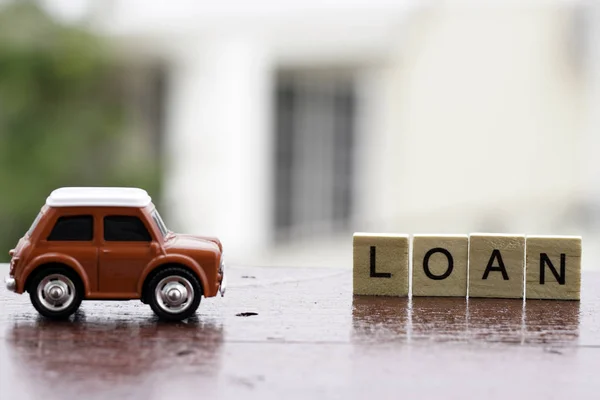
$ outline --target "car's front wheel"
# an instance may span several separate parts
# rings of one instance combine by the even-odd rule
[[[161,319],[173,321],[179,321],[188,318],[194,314],[199,306],[203,292],[202,287],[196,276],[187,270],[179,267],[170,267],[162,270],[152,277],[148,285],[148,302],[156,315]]]
[[[45,317],[53,319],[66,319],[78,309],[83,299],[83,286],[78,276],[73,272],[66,268],[57,267],[44,269],[35,275],[29,287],[30,298],[33,305],[39,313]]]

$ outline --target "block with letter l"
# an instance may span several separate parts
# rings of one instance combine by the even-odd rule
[[[527,236],[526,241],[526,299],[535,299],[580,300],[581,268],[582,238],[577,236]]]
[[[409,235],[398,234],[355,233],[353,237],[353,294],[359,295],[404,296],[408,296],[409,286],[409,259],[408,255],[409,245]]]

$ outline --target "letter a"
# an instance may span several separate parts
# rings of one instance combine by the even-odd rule
[[[509,278],[500,252],[498,249],[494,249],[491,256],[483,275],[482,279],[485,280],[487,279],[490,271],[500,271],[502,274],[504,280],[509,280]],[[495,258],[499,259],[498,260],[498,266],[493,266]]]

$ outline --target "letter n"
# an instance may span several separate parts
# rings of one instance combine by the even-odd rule
[[[545,264],[546,264],[560,285],[566,285],[566,254],[562,253],[560,255],[560,274],[556,269],[547,254],[548,253],[540,253],[540,284],[545,284]]]

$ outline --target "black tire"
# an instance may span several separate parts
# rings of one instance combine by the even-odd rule
[[[162,320],[171,321],[180,321],[188,318],[194,315],[200,303],[203,292],[202,287],[197,277],[192,273],[184,268],[176,267],[168,267],[157,272],[148,283],[146,300],[155,314]],[[187,294],[186,299],[190,299],[190,290],[193,297],[191,301],[185,301],[180,305],[174,306],[172,310],[167,303],[167,301],[163,301],[157,293],[164,290],[169,284],[176,285],[180,285],[185,288]],[[179,291],[182,288],[178,287]],[[179,310],[182,306],[183,309]]]
[[[83,299],[84,293],[83,285],[78,275],[70,269],[61,267],[54,267],[44,269],[36,274],[29,283],[28,289],[31,302],[35,309],[44,317],[57,320],[66,319],[78,310]],[[46,298],[46,293],[40,285],[45,279],[51,277],[50,282],[61,281],[61,288],[67,288],[67,296],[62,304],[59,303],[54,307],[47,306],[52,302],[52,298]],[[68,306],[64,307],[65,302],[69,302]]]

